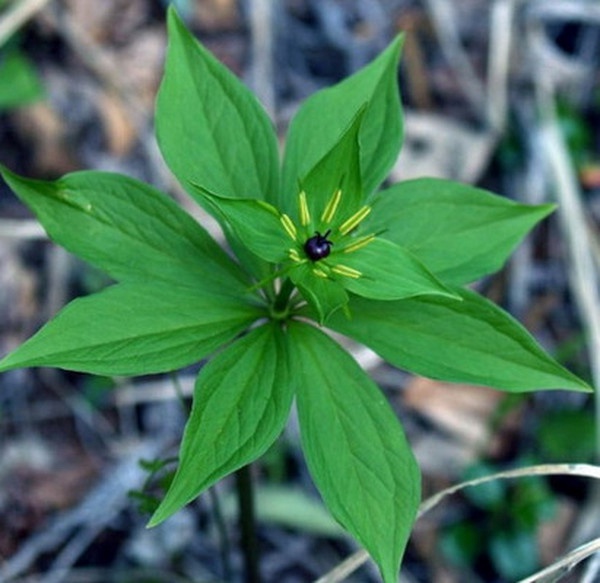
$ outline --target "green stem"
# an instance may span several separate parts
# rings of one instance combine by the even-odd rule
[[[211,487],[208,491],[211,501],[212,511],[220,541],[220,550],[223,573],[224,580],[229,582],[233,581],[232,571],[230,558],[231,556],[229,542],[225,520],[222,512],[221,505],[218,494],[215,487]]]
[[[283,313],[286,309],[288,305],[289,299],[295,287],[294,284],[290,278],[286,278],[283,282],[280,290],[275,300],[274,307],[275,312],[279,313]]]
[[[246,583],[261,583],[259,564],[259,552],[256,531],[254,496],[252,478],[249,464],[239,469],[236,473],[236,484],[238,496],[241,539],[241,544],[244,557],[245,569],[245,577],[244,579]]]

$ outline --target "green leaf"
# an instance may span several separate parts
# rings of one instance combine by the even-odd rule
[[[328,228],[334,229],[356,212],[364,198],[360,172],[360,155],[359,134],[365,111],[364,106],[351,121],[340,137],[307,174],[299,177],[298,187],[305,191],[307,204],[311,219],[307,227],[311,233],[315,231],[322,232]],[[281,203],[287,213],[302,225],[298,210],[298,197],[290,197]],[[327,221],[322,220],[324,212],[338,189],[342,190],[334,215]]]
[[[333,280],[320,278],[313,273],[311,264],[304,263],[293,268],[289,274],[292,281],[296,284],[304,298],[308,303],[316,314],[317,319],[322,325],[326,322],[330,315],[348,303],[348,295],[343,286],[339,283]]]
[[[456,289],[463,301],[456,301],[439,296],[425,296],[390,302],[373,301],[353,296],[349,302],[350,318],[336,312],[327,323],[331,328],[368,346],[393,365],[429,377],[446,381],[484,385],[508,391],[520,392],[544,389],[567,389],[590,391],[590,387],[547,355],[525,329],[507,313],[472,291]]]
[[[226,294],[242,294],[248,285],[241,270],[198,223],[188,215],[171,199],[146,184],[121,175],[94,171],[86,171],[69,174],[54,182],[48,182],[23,178],[5,169],[0,169],[5,180],[20,199],[32,209],[50,236],[55,242],[119,280],[158,280],[194,287],[219,289]]]
[[[462,285],[498,270],[529,230],[556,207],[550,204],[533,206],[519,204],[481,189],[443,179],[425,178],[399,183],[377,194],[372,201],[373,209],[362,225],[367,232],[381,232],[381,236],[411,251],[437,276],[447,283]]]
[[[535,572],[540,568],[539,553],[539,543],[535,532],[531,531],[518,530],[514,532],[498,530],[489,539],[489,554],[502,579],[510,581],[520,580]]]
[[[410,533],[420,499],[420,477],[418,467],[398,420],[381,392],[353,359],[331,339],[314,327],[293,321],[289,327],[290,353],[294,356],[292,368],[297,387],[297,401],[303,450],[312,476],[327,506],[337,520],[366,548],[378,565],[386,583],[396,582],[400,561]]]
[[[199,361],[239,334],[261,315],[260,311],[236,299],[198,289],[156,283],[150,284],[135,283],[120,283],[91,296],[73,300],[36,334],[13,352],[0,361],[0,371],[27,366],[48,366],[102,375],[134,375],[164,372],[177,369]]]
[[[374,299],[389,300],[399,299],[421,295],[440,295],[455,299],[459,299],[457,295],[445,286],[435,277],[428,270],[424,265],[403,248],[383,239],[376,238],[366,246],[352,253],[336,255],[342,264],[357,270],[364,275],[356,279],[345,278],[343,284],[350,291],[362,296]]]
[[[0,110],[21,106],[37,101],[44,97],[44,90],[34,66],[24,55],[21,51],[16,50],[12,50],[2,58],[0,58]]]
[[[297,180],[305,175],[335,144],[365,103],[367,104],[359,135],[361,147],[361,166],[362,184],[365,195],[369,195],[384,180],[397,157],[402,140],[402,127],[401,108],[397,80],[397,67],[403,37],[398,37],[385,51],[363,69],[333,87],[318,92],[305,101],[291,123],[287,138],[283,171],[283,197],[295,196],[297,189]]]
[[[276,322],[253,330],[210,361],[201,371],[196,382],[192,411],[186,426],[180,451],[178,470],[164,499],[148,525],[157,525],[195,498],[204,490],[228,474],[253,461],[265,452],[282,431],[288,416],[293,396],[288,370],[287,357],[280,327]]]
[[[160,149],[169,167],[185,188],[203,204],[195,184],[224,196],[235,198],[254,198],[275,201],[278,191],[279,174],[277,145],[275,131],[264,110],[255,97],[239,80],[192,36],[177,15],[172,7],[168,14],[169,41],[164,76],[157,99],[156,128]]]

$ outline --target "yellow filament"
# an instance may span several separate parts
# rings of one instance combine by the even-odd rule
[[[356,279],[360,278],[363,274],[359,271],[344,265],[339,264],[331,268],[333,272],[339,275]]]
[[[366,246],[370,243],[377,237],[374,233],[369,235],[365,236],[359,238],[355,241],[343,249],[343,253],[350,253],[358,250]]]
[[[288,255],[293,261],[297,262],[301,262],[302,260],[298,252],[295,248],[292,248],[288,250]]]
[[[341,199],[342,193],[341,189],[337,189],[333,194],[330,199],[322,214],[321,219],[325,224],[329,224],[332,220],[336,212],[339,205]]]
[[[345,235],[357,226],[362,220],[368,216],[371,211],[371,206],[365,205],[358,211],[343,223],[339,228],[340,234]]]
[[[306,194],[303,189],[299,194],[299,205],[300,221],[303,226],[307,226],[310,222],[310,214],[307,202]]]
[[[280,215],[280,220],[284,228],[290,237],[295,241],[297,241],[297,233],[296,228],[293,222],[288,215],[284,214]]]
[[[320,269],[316,268],[313,268],[313,273],[319,277],[324,278],[328,278],[328,274],[324,271]]]

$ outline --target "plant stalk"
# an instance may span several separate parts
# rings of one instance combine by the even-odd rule
[[[259,552],[256,528],[254,496],[253,486],[250,465],[246,465],[236,472],[236,485],[238,497],[239,509],[239,519],[241,538],[241,545],[244,558],[245,570],[244,582],[248,583],[261,583],[259,563]]]
[[[282,283],[281,287],[275,301],[274,306],[275,311],[280,313],[285,311],[288,305],[289,299],[295,287],[294,284],[290,278],[285,278]]]

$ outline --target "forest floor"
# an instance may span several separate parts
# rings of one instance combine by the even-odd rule
[[[390,180],[436,175],[480,186],[523,203],[558,202],[561,209],[539,226],[501,272],[478,283],[476,289],[508,310],[562,363],[592,383],[597,381],[600,309],[585,293],[598,287],[600,198],[600,13],[597,3],[574,0],[281,0],[181,0],[174,3],[197,37],[256,92],[278,128],[283,147],[291,115],[308,95],[347,76],[371,60],[400,31],[407,34],[398,78],[405,109],[405,143]],[[233,480],[226,481],[160,526],[147,531],[148,505],[162,490],[149,462],[174,458],[185,420],[178,398],[191,399],[195,369],[186,369],[175,377],[101,378],[45,369],[26,369],[0,375],[0,583],[243,581]],[[144,180],[169,193],[201,221],[207,220],[175,182],[160,157],[153,134],[154,101],[163,70],[166,0],[0,0],[0,163],[21,174],[50,180],[80,168],[116,171]],[[595,434],[600,422],[593,397],[557,391],[512,396],[484,387],[450,385],[409,375],[386,364],[366,350],[352,346],[354,355],[384,390],[401,419],[424,474],[424,498],[471,477],[543,463],[591,463],[600,455]],[[399,579],[406,583],[498,582],[523,580],[580,545],[600,536],[598,490],[586,479],[566,475],[549,479],[537,477],[493,483],[453,495],[417,522]],[[296,420],[292,417],[283,437],[254,468],[263,583],[301,583],[318,580],[358,549],[321,506],[301,455]],[[108,283],[104,276],[51,243],[38,223],[4,184],[0,184],[0,356],[20,344],[72,298],[99,290]],[[563,581],[600,581],[600,561],[591,561],[565,575]],[[379,581],[375,567],[367,562],[346,579],[358,583]],[[573,233],[585,233],[585,249],[577,248]]]

